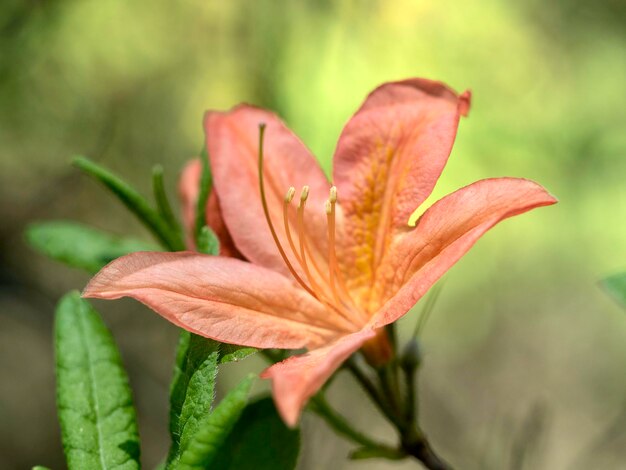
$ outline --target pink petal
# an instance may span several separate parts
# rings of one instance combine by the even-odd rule
[[[313,350],[304,355],[294,356],[265,370],[260,377],[273,379],[272,388],[275,402],[278,410],[287,425],[295,427],[304,406],[308,399],[318,391],[324,383],[349,356],[360,348],[363,343],[376,335],[373,330],[368,329],[344,336],[327,346]]]
[[[189,252],[169,253],[137,252],[115,260],[100,271],[90,282],[83,292],[84,297],[108,299],[131,297],[145,304],[171,322],[191,332],[223,342],[262,348],[288,348],[315,347],[333,340],[347,326],[318,302],[280,274],[236,259],[210,256]]]
[[[179,193],[181,201],[183,219],[186,235],[186,243],[189,249],[195,250],[195,242],[194,238],[196,209],[202,170],[202,165],[199,159],[193,159],[183,169],[179,182]],[[206,214],[207,224],[216,234],[220,242],[220,254],[223,256],[242,258],[242,256],[235,247],[231,237],[227,230],[222,217],[219,203],[216,192],[212,191],[207,202]]]
[[[353,284],[368,285],[395,229],[406,227],[411,214],[431,193],[445,165],[454,141],[460,116],[467,113],[469,106],[469,91],[460,96],[443,84],[423,79],[412,79],[384,84],[374,90],[344,128],[335,153],[333,179],[338,188],[338,197],[345,217],[344,252],[342,256],[346,265],[353,267],[346,272]]]
[[[247,259],[256,264],[270,268],[285,274],[289,272],[276,247],[265,219],[260,196],[258,172],[259,124],[266,123],[264,150],[264,170],[267,199],[270,215],[279,238],[289,256],[290,251],[283,227],[283,200],[290,186],[296,187],[296,202],[303,185],[309,185],[310,191],[306,212],[305,227],[313,250],[322,263],[326,258],[326,223],[324,203],[328,196],[330,186],[316,160],[304,145],[282,122],[274,113],[245,105],[241,105],[228,112],[208,112],[205,117],[207,144],[217,192],[224,220],[236,246]],[[293,208],[289,216],[291,223],[295,226],[296,212]],[[292,228],[297,247],[297,236]]]
[[[382,306],[370,323],[376,328],[394,321],[406,313],[446,271],[462,257],[485,232],[502,220],[525,212],[537,207],[551,205],[558,201],[542,187],[530,180],[511,178],[495,178],[482,180],[465,187],[443,198],[430,207],[419,220],[415,228],[396,237],[379,269],[373,298],[377,298]]]

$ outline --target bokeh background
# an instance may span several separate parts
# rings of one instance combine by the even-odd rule
[[[64,469],[54,404],[52,325],[54,303],[67,290],[84,286],[88,276],[41,257],[24,244],[23,229],[30,221],[63,218],[76,219],[115,233],[149,237],[107,192],[68,166],[71,155],[84,154],[111,168],[148,194],[152,164],[163,163],[171,193],[183,163],[202,148],[202,111],[245,101],[275,109],[316,153],[327,171],[340,128],[371,88],[384,81],[416,76],[443,80],[459,90],[472,88],[474,99],[470,118],[463,120],[452,158],[435,193],[436,198],[476,179],[493,176],[521,176],[537,180],[559,197],[560,203],[506,222],[487,235],[446,277],[442,295],[422,337],[426,363],[420,381],[422,424],[441,453],[459,469],[626,469],[626,315],[598,286],[600,278],[626,269],[626,4],[621,0],[596,1],[414,0],[375,1],[199,0],[3,0],[0,11],[0,468],[21,470],[37,463]],[[177,330],[135,302],[98,303],[118,342],[130,372],[140,418],[144,464],[151,469],[167,449],[167,394]],[[300,469],[417,468],[418,463],[350,462],[344,459],[350,447],[314,417],[304,419],[305,444]],[[393,441],[392,429],[377,415],[349,377],[341,377],[332,388],[331,401],[358,424],[384,440]],[[221,383],[224,388],[246,367],[258,370],[264,363],[256,358],[228,370]],[[406,337],[416,318],[412,313],[399,324]]]

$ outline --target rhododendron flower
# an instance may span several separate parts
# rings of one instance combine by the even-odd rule
[[[557,201],[540,186],[525,179],[497,178],[478,181],[439,200],[424,212],[413,228],[408,225],[409,217],[430,195],[451,151],[460,117],[468,112],[470,93],[459,95],[441,83],[420,79],[387,83],[375,89],[343,129],[334,157],[332,186],[309,151],[274,113],[243,104],[227,112],[208,112],[205,117],[206,143],[214,178],[213,221],[232,242],[224,254],[237,256],[208,256],[191,252],[169,253],[138,252],[113,261],[94,277],[83,293],[87,297],[114,299],[126,296],[136,298],[173,323],[189,331],[218,341],[261,348],[307,349],[308,353],[295,356],[268,368],[262,376],[272,379],[276,405],[286,423],[294,426],[305,403],[352,353],[361,348],[373,363],[386,360],[384,326],[403,316],[424,294],[488,229],[504,219]],[[265,123],[264,156],[259,167],[259,124]],[[193,200],[192,191],[183,178],[183,192]],[[194,181],[195,167],[186,172],[186,181]]]

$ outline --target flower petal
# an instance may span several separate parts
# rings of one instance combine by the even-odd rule
[[[375,285],[375,293],[372,297],[381,307],[370,323],[375,327],[379,327],[394,321],[406,313],[446,271],[464,255],[485,232],[502,220],[525,212],[537,207],[551,205],[558,201],[542,187],[530,180],[511,178],[493,178],[479,181],[463,188],[441,199],[428,209],[419,220],[415,228],[402,234],[397,235],[380,267]]]
[[[319,390],[324,383],[347,358],[361,347],[364,342],[375,336],[375,331],[368,329],[344,336],[327,346],[313,350],[303,355],[291,357],[266,369],[260,376],[273,380],[272,388],[275,402],[278,410],[287,425],[295,427],[306,401]]]
[[[195,242],[194,237],[196,218],[197,201],[199,194],[199,189],[202,170],[202,165],[199,159],[194,159],[187,163],[182,172],[179,181],[179,193],[181,201],[183,219],[186,235],[186,244],[189,249],[195,250]],[[206,214],[207,224],[216,234],[220,242],[220,254],[223,256],[242,258],[242,256],[235,247],[233,242],[227,230],[223,220],[216,192],[212,191],[207,202]]]
[[[470,94],[466,92],[460,96],[442,83],[421,79],[410,79],[383,84],[374,90],[344,128],[335,153],[333,175],[345,219],[344,250],[343,259],[348,268],[347,276],[355,284],[368,286],[395,229],[406,227],[411,214],[431,193],[445,165],[454,141],[460,116],[468,113]]]
[[[262,348],[288,348],[315,347],[333,340],[342,331],[343,325],[318,302],[280,274],[236,259],[210,256],[189,252],[170,253],[138,252],[117,259],[101,270],[90,282],[83,292],[84,297],[114,299],[128,296],[140,301],[173,323],[191,332],[223,342]]]
[[[309,240],[316,257],[325,260],[327,242],[324,203],[328,197],[330,186],[319,165],[304,144],[273,113],[246,105],[241,105],[228,112],[208,112],[205,117],[205,126],[209,156],[224,220],[236,246],[247,259],[256,264],[270,268],[285,274],[289,272],[276,247],[264,215],[260,194],[258,168],[259,140],[259,124],[266,123],[264,147],[264,172],[267,201],[271,219],[282,246],[288,247],[283,221],[283,207],[285,194],[291,185],[299,192],[304,185],[310,186],[310,194],[307,202],[306,231],[310,236]],[[296,213],[294,208],[290,213],[290,221],[295,225]],[[293,237],[298,244],[298,239],[294,231]]]

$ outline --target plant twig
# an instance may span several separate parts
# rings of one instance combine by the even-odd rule
[[[385,455],[389,458],[396,459],[402,458],[406,456],[404,452],[377,442],[353,428],[348,422],[329,405],[323,393],[318,393],[310,399],[310,409],[323,419],[338,434],[348,439],[369,449],[376,449],[381,455]]]
[[[345,364],[346,369],[350,371],[352,374],[382,413],[395,427],[399,429],[403,426],[401,422],[385,397],[381,394],[376,386],[358,366],[351,357]]]

